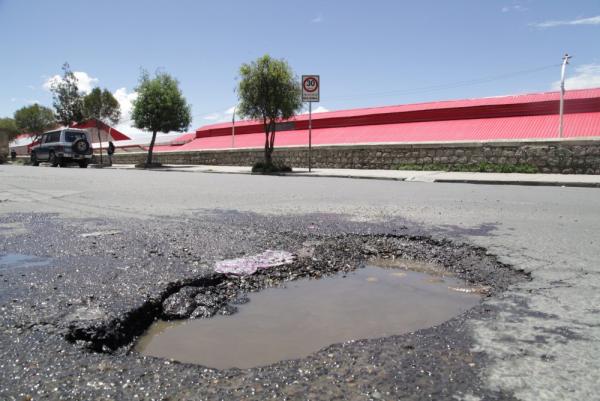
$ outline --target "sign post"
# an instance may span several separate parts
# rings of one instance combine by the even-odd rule
[[[308,166],[309,172],[311,172],[312,166],[311,160],[312,144],[312,102],[320,102],[320,75],[302,75],[302,102],[309,102],[309,141],[308,162]]]

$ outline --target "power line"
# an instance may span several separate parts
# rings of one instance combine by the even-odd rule
[[[458,81],[444,84],[440,84],[406,89],[400,89],[384,91],[364,93],[360,94],[351,94],[339,96],[326,97],[325,100],[350,100],[368,97],[375,98],[380,97],[409,95],[416,94],[436,92],[445,90],[477,85],[527,75],[554,68],[560,67],[562,64],[553,64],[531,69],[516,71],[508,73],[468,80]],[[223,114],[222,110],[218,111],[195,113],[192,118],[214,114]],[[132,121],[132,118],[120,121],[121,125]]]
[[[350,100],[358,98],[383,96],[396,95],[405,95],[432,92],[463,87],[476,85],[511,78],[518,76],[531,74],[560,66],[562,64],[554,64],[527,70],[523,70],[499,75],[471,80],[459,81],[451,83],[420,87],[408,89],[402,89],[377,92],[329,97],[325,98],[328,100],[338,100],[343,99]]]

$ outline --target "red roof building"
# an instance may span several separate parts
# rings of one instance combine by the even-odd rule
[[[337,111],[313,114],[312,144],[317,145],[332,145],[378,143],[520,140],[525,139],[554,139],[558,137],[559,109],[559,92],[538,93],[465,100],[443,101],[413,104]],[[568,91],[565,98],[564,138],[600,137],[600,88]],[[162,146],[157,151],[181,151],[232,148],[232,122],[204,126],[195,131],[195,135],[185,134],[171,142],[170,146]],[[301,115],[279,124],[275,142],[276,146],[306,146],[308,142],[308,115]],[[242,121],[235,124],[235,148],[259,148],[264,146],[264,135],[262,123],[257,121]]]

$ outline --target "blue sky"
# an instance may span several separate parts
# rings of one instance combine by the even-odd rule
[[[574,55],[568,73],[567,88],[600,87],[600,1],[517,0],[391,1],[344,1],[222,0],[218,1],[156,0],[51,1],[0,0],[0,117],[11,116],[16,109],[34,101],[51,107],[51,95],[46,88],[48,80],[61,72],[61,66],[66,60],[78,74],[82,90],[96,85],[110,89],[120,101],[126,114],[142,67],[150,71],[161,69],[175,75],[193,109],[194,120],[190,129],[230,117],[231,109],[236,103],[235,87],[239,65],[267,53],[287,60],[298,75],[312,73],[321,74],[321,107],[329,110],[461,98],[478,97],[551,90],[559,79],[561,55],[567,51]],[[125,114],[121,128],[137,138],[144,137],[130,128]]]

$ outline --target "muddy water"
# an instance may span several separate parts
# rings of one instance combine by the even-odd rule
[[[267,365],[278,361],[304,357],[328,345],[351,340],[381,337],[409,332],[441,323],[477,304],[481,298],[477,295],[449,289],[464,288],[464,284],[452,277],[400,269],[369,266],[344,276],[287,283],[285,288],[273,288],[249,295],[250,302],[239,307],[239,312],[231,316],[218,316],[214,318],[171,322],[157,321],[136,346],[136,350],[144,354],[198,364],[221,369],[236,367],[245,368]]]
[[[50,258],[44,258],[35,256],[18,254],[8,254],[4,255],[0,255],[0,269],[18,268],[22,268],[44,266],[48,265],[50,262]]]

